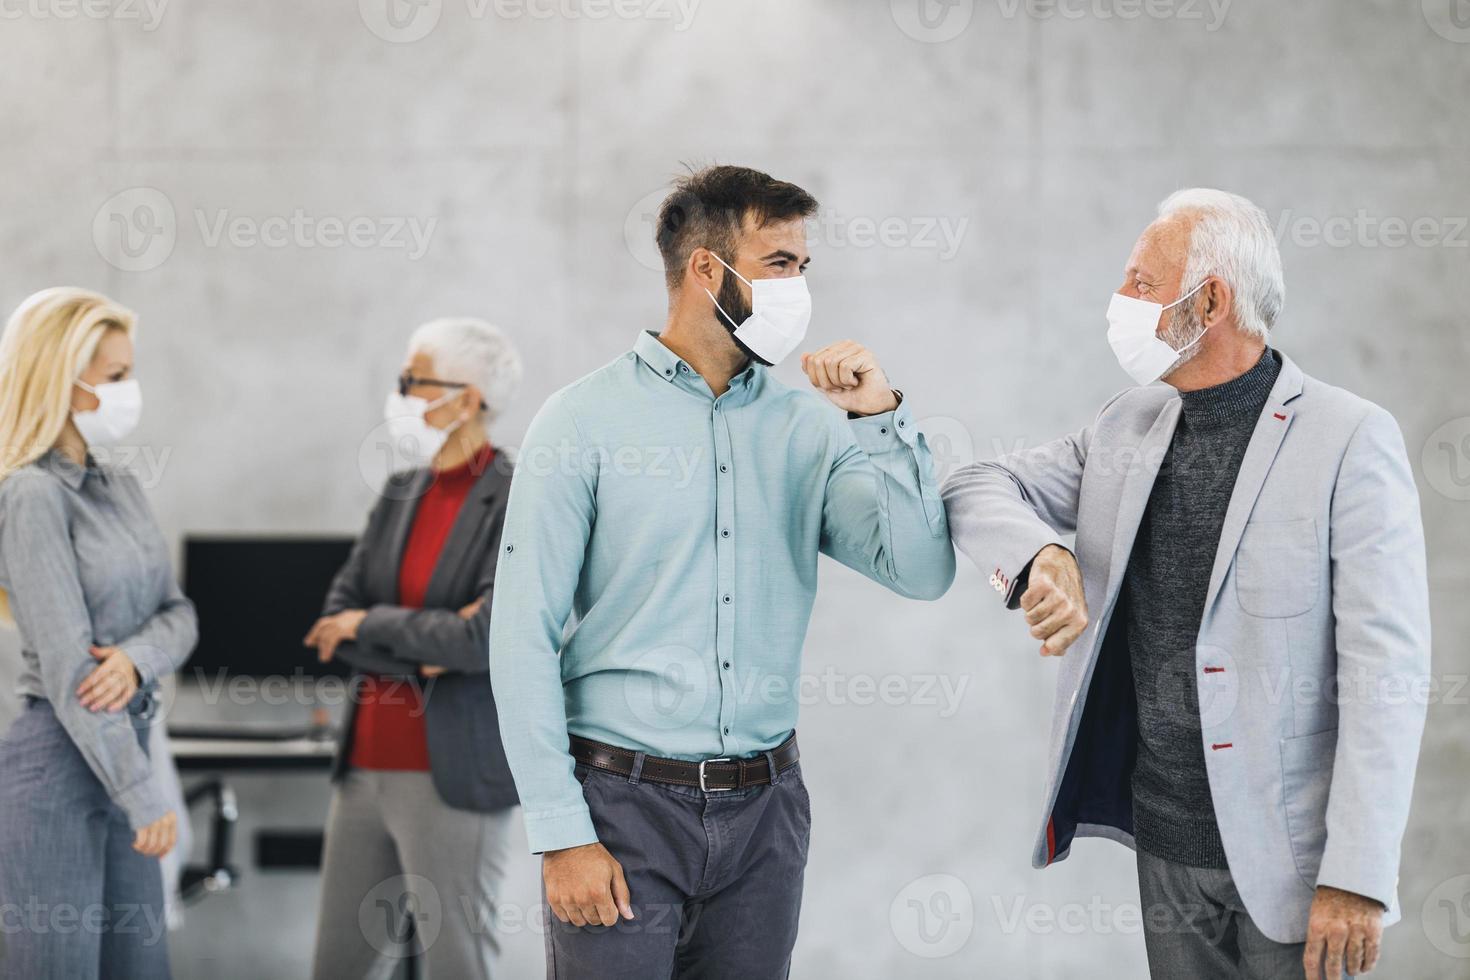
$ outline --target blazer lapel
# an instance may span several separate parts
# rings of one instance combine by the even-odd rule
[[[1109,602],[1121,579],[1159,470],[1171,444],[1181,411],[1181,400],[1176,397],[1167,402],[1138,448],[1138,459],[1128,466],[1124,484],[1119,497],[1119,508],[1114,533],[1109,575]]]
[[[466,583],[460,576],[460,572],[468,558],[484,546],[481,530],[493,511],[502,489],[504,476],[497,470],[498,455],[479,477],[459,511],[432,575],[426,594],[426,604],[440,606],[463,592],[466,584],[473,589],[475,582]]]
[[[1294,416],[1294,411],[1288,404],[1301,394],[1303,385],[1302,373],[1291,360],[1282,355],[1282,368],[1255,428],[1240,466],[1222,527],[1204,608],[1210,610],[1234,557],[1244,530]]]
[[[378,566],[379,594],[387,597],[385,601],[392,605],[398,602],[399,573],[409,534],[412,528],[420,501],[432,483],[433,475],[431,470],[426,468],[415,472],[406,482],[406,487],[386,526],[387,561]]]

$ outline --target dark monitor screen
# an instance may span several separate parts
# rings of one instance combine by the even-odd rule
[[[233,675],[346,676],[348,669],[338,661],[324,666],[301,641],[320,614],[329,585],[350,554],[352,537],[187,537],[184,552],[184,592],[196,605],[200,632],[198,647],[183,669],[183,677],[216,678],[221,671]]]

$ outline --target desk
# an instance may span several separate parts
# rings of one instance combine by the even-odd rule
[[[170,735],[169,749],[179,770],[184,773],[205,770],[330,770],[336,754],[336,740],[317,737],[299,737],[291,739],[180,737]]]

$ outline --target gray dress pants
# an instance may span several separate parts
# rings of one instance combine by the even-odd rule
[[[315,980],[352,980],[388,977],[403,957],[415,956],[420,980],[490,980],[499,951],[495,898],[505,872],[514,807],[488,813],[451,808],[439,795],[428,772],[348,769],[337,783],[327,823],[322,872],[322,890],[313,973]]]
[[[0,747],[0,978],[7,980],[165,980],[170,976],[160,861],[133,851],[134,832],[122,810],[113,803],[46,700],[32,700],[8,730]]]
[[[1228,870],[1196,868],[1167,861],[1140,850],[1137,855],[1141,902],[1151,980],[1303,980],[1305,943],[1283,944],[1271,940],[1260,931],[1245,908]]]

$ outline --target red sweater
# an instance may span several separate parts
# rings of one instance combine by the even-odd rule
[[[389,678],[368,674],[361,680],[349,766],[372,770],[429,771],[423,692],[417,679]],[[494,449],[487,445],[475,458],[457,468],[439,473],[419,503],[399,568],[399,606],[421,608],[435,568],[463,504],[480,475],[493,459]]]

